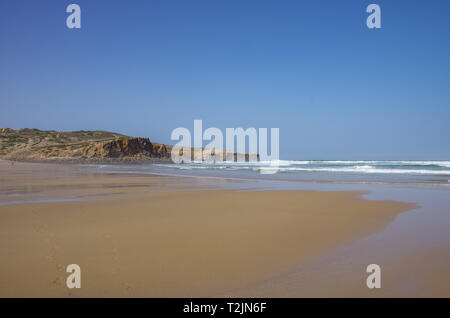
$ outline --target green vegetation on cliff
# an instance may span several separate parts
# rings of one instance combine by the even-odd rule
[[[170,154],[165,145],[150,142],[149,138],[139,138],[131,137],[116,133],[104,131],[72,131],[68,132],[46,131],[26,128],[18,130],[14,130],[9,128],[2,128],[0,131],[0,159],[21,160],[51,160],[74,161],[93,161],[140,160],[169,160]]]

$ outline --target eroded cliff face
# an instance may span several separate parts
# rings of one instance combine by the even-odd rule
[[[26,129],[15,130],[8,128],[2,128],[0,131],[0,159],[21,160],[50,160],[73,161],[122,161],[145,160],[170,160],[170,152],[164,144],[152,143],[149,138],[131,137],[115,133],[102,131],[79,131],[69,132],[43,131],[36,129]]]
[[[151,142],[149,138],[132,137],[112,132],[102,131],[73,131],[69,132],[47,131],[26,128],[18,130],[7,128],[0,128],[0,159],[13,160],[40,161],[92,162],[142,161],[171,161],[172,146]],[[195,154],[194,148],[190,148],[191,159],[200,160],[206,160],[206,151],[199,156]],[[233,151],[222,151],[222,157],[224,161],[231,155],[236,161],[237,153]],[[245,160],[249,161],[249,154],[245,153]],[[182,155],[183,149],[179,153]]]
[[[151,158],[160,158],[169,157],[168,155],[167,148],[162,144],[152,144],[148,138],[120,138],[112,141],[102,142],[87,146],[82,149],[82,156],[87,159],[94,158],[137,158],[141,159],[146,157]]]

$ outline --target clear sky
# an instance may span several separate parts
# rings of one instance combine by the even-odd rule
[[[108,130],[135,136],[146,136],[155,141],[170,143],[171,130],[180,126],[193,129],[193,119],[202,119],[205,127],[280,127],[280,157],[287,159],[450,159],[450,0],[388,0],[271,1],[257,0],[163,0],[134,1],[66,0],[42,1],[0,0],[0,127],[66,130]],[[74,31],[66,27],[66,6],[71,3],[79,4],[82,11],[82,28]],[[366,28],[366,6],[375,2],[381,6],[382,29],[375,30]]]

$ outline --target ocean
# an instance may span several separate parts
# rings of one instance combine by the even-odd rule
[[[430,184],[450,185],[450,161],[431,161],[387,160],[383,161],[367,160],[281,160],[274,162],[245,162],[241,163],[233,162],[211,163],[193,163],[174,164],[170,163],[158,164],[159,163],[132,165],[108,165],[102,166],[101,170],[121,172],[152,173],[171,175],[196,176],[228,178],[287,180],[328,182],[375,183],[407,183]]]

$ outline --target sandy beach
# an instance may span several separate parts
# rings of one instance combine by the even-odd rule
[[[212,185],[205,186],[197,179],[142,175],[98,173],[80,165],[40,164],[0,161],[1,196],[0,201],[0,297],[190,297],[232,295],[240,295],[238,291],[283,274],[292,268],[367,235],[381,231],[400,213],[415,208],[414,204],[389,201],[367,200],[360,198],[362,192],[352,191],[323,192],[307,191],[254,191],[250,189],[226,189]],[[79,264],[82,271],[82,289],[68,289],[66,285],[66,265]],[[263,295],[278,296],[272,292],[261,290]]]

